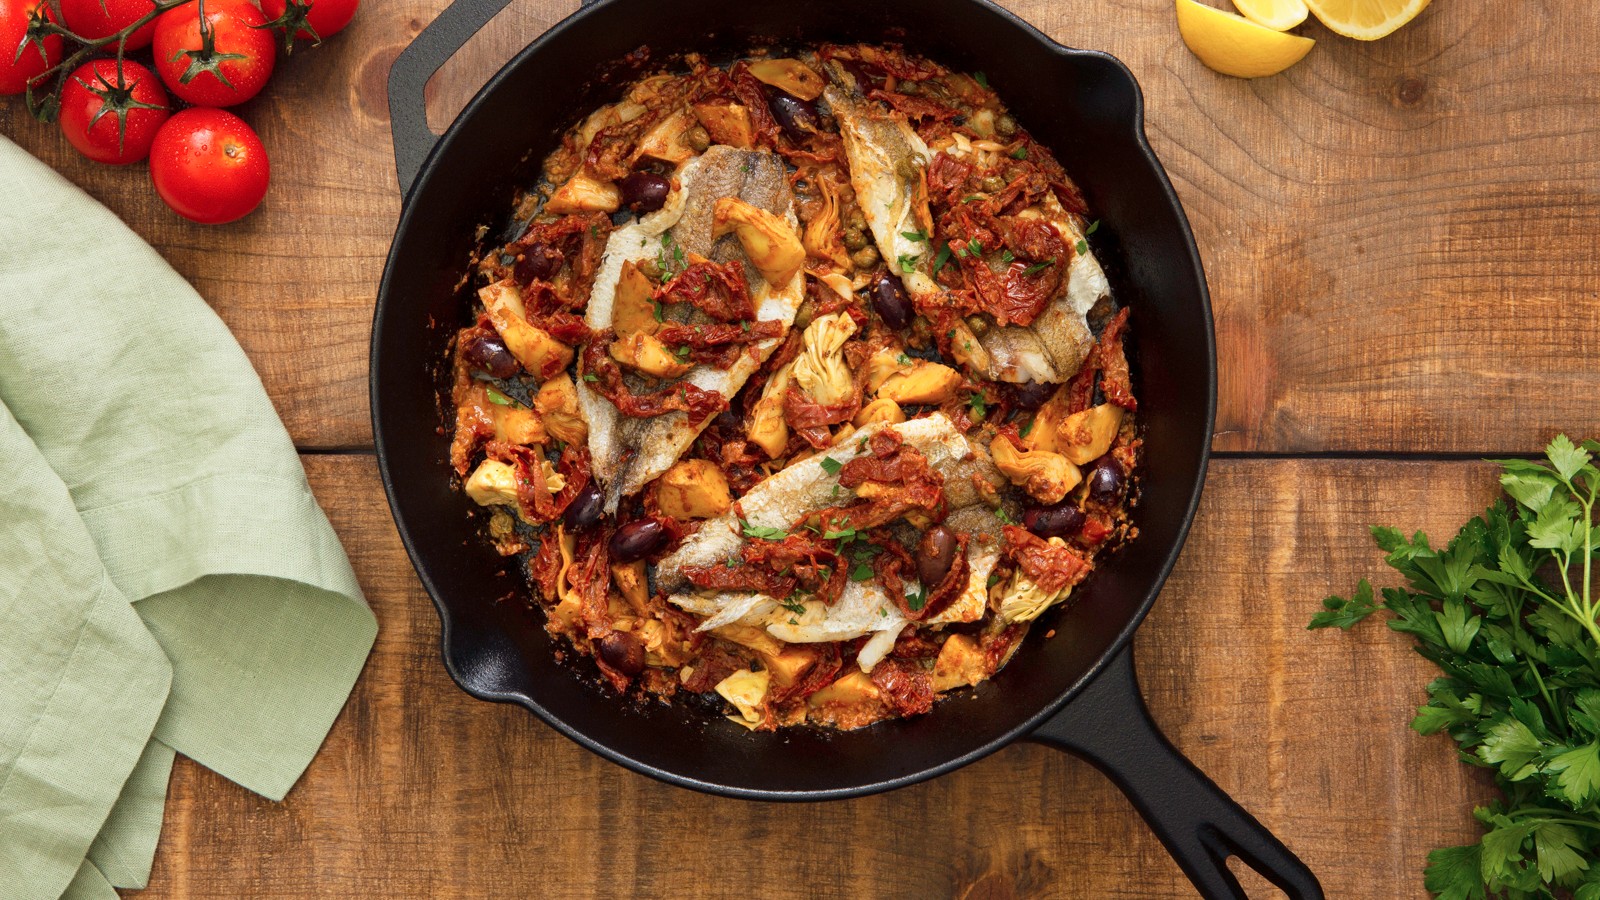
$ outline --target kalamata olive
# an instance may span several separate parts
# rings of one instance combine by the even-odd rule
[[[870,287],[872,303],[876,312],[891,329],[898,331],[905,329],[909,324],[912,313],[910,302],[905,289],[900,278],[884,268],[875,275]]]
[[[851,254],[851,261],[858,269],[869,269],[878,264],[880,258],[878,252],[875,248],[867,246]]]
[[[668,539],[668,535],[664,527],[652,519],[645,518],[632,521],[621,526],[614,533],[609,544],[611,560],[618,563],[631,563],[647,557],[662,547]]]
[[[808,136],[821,130],[821,125],[815,103],[800,99],[780,90],[769,91],[768,104],[774,118],[787,135],[796,142],[805,140]]]
[[[611,667],[624,674],[631,676],[639,674],[645,666],[645,648],[638,638],[628,632],[612,632],[600,640],[599,647],[600,657]]]
[[[575,496],[565,510],[563,521],[569,531],[580,531],[591,527],[599,522],[603,515],[603,496],[595,481],[591,479]]]
[[[478,332],[472,334],[464,340],[462,347],[462,357],[469,366],[483,371],[496,378],[510,378],[520,370],[520,365],[500,339],[495,335]]]
[[[958,542],[954,533],[946,526],[936,525],[926,531],[919,542],[916,550],[918,575],[922,585],[930,591],[944,579],[953,564]]]
[[[623,178],[618,184],[623,204],[636,213],[648,213],[659,209],[664,205],[671,190],[671,183],[667,178],[650,172],[636,171]]]
[[[1078,532],[1085,520],[1084,514],[1070,501],[1064,501],[1053,505],[1030,508],[1024,512],[1022,522],[1025,528],[1036,536],[1043,538],[1057,537],[1066,538]]]
[[[521,257],[516,264],[514,271],[516,279],[519,283],[526,284],[536,280],[547,280],[556,274],[563,262],[563,256],[561,252],[543,243],[534,243],[523,249]]]
[[[1031,381],[1017,384],[1007,384],[1006,389],[1012,403],[1017,408],[1033,410],[1038,408],[1048,401],[1057,389],[1057,385],[1047,382],[1035,382]]]
[[[741,428],[743,423],[741,415],[730,408],[722,411],[714,418],[713,425],[727,434],[737,434]]]
[[[1109,503],[1115,502],[1125,487],[1125,474],[1121,466],[1113,456],[1106,454],[1095,461],[1086,476],[1090,497],[1100,502]]]

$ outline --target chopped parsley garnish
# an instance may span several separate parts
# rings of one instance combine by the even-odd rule
[[[1013,525],[1017,523],[1003,507],[1002,507],[995,510],[995,516],[1002,524],[1009,525]]]
[[[975,71],[972,78],[983,88],[987,90],[990,86],[985,73],[981,71]]]
[[[680,361],[686,361],[690,355],[691,349],[688,345],[678,346],[674,353]]]
[[[998,574],[992,573],[987,577],[986,586],[991,588],[997,584],[1000,579]]]
[[[951,251],[948,244],[941,248],[934,261],[933,270],[933,274],[937,275],[948,262],[951,255]]]
[[[1015,260],[1015,255],[1008,249],[1004,249],[1001,255],[1001,259],[1003,263],[1008,265]]]
[[[598,381],[598,376],[594,373],[585,373],[583,376],[583,380],[587,382],[594,382]]]
[[[902,351],[897,357],[897,364],[904,366],[908,366],[912,364],[912,358]]]
[[[487,399],[492,403],[502,406],[518,406],[517,402],[491,385],[486,387],[487,393]]]
[[[865,563],[857,562],[850,572],[850,580],[857,582],[865,581],[871,579],[874,573],[870,565]]]
[[[1015,150],[1010,153],[1011,158],[1019,160],[1026,160],[1028,157],[1027,145],[1019,145]]]
[[[805,614],[806,610],[805,606],[801,603],[793,598],[782,600],[780,605],[787,610],[797,615]]]
[[[1029,420],[1019,429],[1019,436],[1026,438],[1034,426],[1035,422],[1034,420]]]
[[[853,540],[859,533],[857,529],[852,527],[838,530],[830,529],[823,532],[822,537],[826,540],[839,540],[846,541]]]
[[[968,254],[973,255],[980,255],[983,251],[983,245],[975,238],[969,241],[966,247]]]
[[[743,535],[747,537],[765,540],[778,541],[784,540],[789,534],[786,530],[772,527],[751,525],[748,521],[740,520],[741,527]]]
[[[747,320],[740,323],[742,331],[747,332],[751,331],[751,323]]]
[[[915,266],[916,262],[919,257],[915,255],[899,255],[897,261],[901,272],[908,274],[915,271]]]
[[[1085,235],[1094,235],[1100,226],[1100,220],[1097,219],[1091,223],[1085,231]]]
[[[901,232],[901,236],[913,241],[926,242],[928,238],[927,234],[920,231]]]
[[[1029,266],[1023,270],[1023,276],[1030,276],[1038,273],[1056,263],[1056,258],[1052,258]]]
[[[927,598],[927,586],[919,585],[917,590],[913,593],[906,595],[907,604],[910,610],[914,612],[922,610],[926,604]]]
[[[591,224],[589,227],[589,233],[592,237],[599,238],[598,224]]]
[[[843,464],[829,456],[824,456],[820,461],[821,467],[830,475],[835,475],[842,469]]]
[[[1076,253],[1080,256],[1087,254],[1089,249],[1086,239],[1081,239],[1076,242],[1075,247]]]
[[[979,418],[987,414],[987,404],[984,395],[980,393],[975,393],[969,396],[968,405]]]
[[[664,323],[664,306],[660,301],[652,300],[653,311],[653,315],[656,322],[660,323]]]
[[[985,199],[984,196],[980,194],[970,194],[963,197],[961,202],[965,204]]]

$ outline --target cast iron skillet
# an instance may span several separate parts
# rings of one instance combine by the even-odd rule
[[[634,770],[685,788],[760,800],[822,800],[891,790],[948,772],[1023,738],[1082,755],[1110,776],[1128,795],[1204,897],[1244,896],[1223,860],[1236,854],[1295,898],[1321,898],[1321,888],[1307,867],[1188,761],[1155,729],[1135,683],[1130,642],[1178,555],[1201,494],[1215,409],[1215,359],[1209,299],[1196,246],[1175,194],[1144,136],[1140,90],[1128,69],[1105,53],[1066,49],[988,0],[603,0],[577,12],[531,43],[489,81],[441,138],[426,127],[423,99],[427,78],[509,0],[457,0],[396,59],[388,82],[397,167],[405,201],[378,296],[371,349],[371,401],[378,462],[399,533],[442,619],[444,666],[465,691],[482,699],[522,704],[576,743]],[[1143,501],[1134,512],[1141,536],[1101,564],[1071,608],[1039,623],[1012,662],[994,679],[920,717],[843,733],[806,729],[751,734],[682,704],[633,707],[606,693],[588,671],[554,661],[552,641],[520,604],[494,601],[524,587],[514,565],[491,551],[447,469],[448,436],[440,433],[438,364],[463,308],[459,287],[476,226],[504,227],[515,187],[528,184],[562,129],[618,92],[602,74],[607,64],[646,44],[658,55],[690,50],[730,53],[771,40],[898,40],[953,67],[984,71],[1018,118],[1054,150],[1105,224],[1095,245],[1120,300],[1131,307],[1146,445]]]

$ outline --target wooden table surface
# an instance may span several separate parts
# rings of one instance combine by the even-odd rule
[[[1215,458],[1197,522],[1179,566],[1135,643],[1143,684],[1155,717],[1180,748],[1307,860],[1333,897],[1419,897],[1427,850],[1476,838],[1469,809],[1488,797],[1489,783],[1456,762],[1447,737],[1419,738],[1405,726],[1431,672],[1399,636],[1373,625],[1348,635],[1303,630],[1321,598],[1366,576],[1391,581],[1364,533],[1371,522],[1445,535],[1494,496],[1493,469],[1479,457],[1536,451],[1555,431],[1600,435],[1600,300],[1600,114],[1599,6],[1582,0],[1441,0],[1393,38],[1367,45],[1306,25],[1319,44],[1304,62],[1274,79],[1239,81],[1206,71],[1180,44],[1169,0],[1017,0],[1014,9],[1062,43],[1116,53],[1145,88],[1148,132],[1190,215],[1213,289],[1221,364]],[[1116,789],[1085,763],[1033,745],[1017,745],[947,777],[885,796],[816,805],[770,805],[711,798],[660,784],[593,757],[519,709],[476,702],[453,687],[438,662],[439,624],[397,540],[376,475],[366,405],[366,348],[373,297],[398,210],[384,91],[389,63],[446,0],[369,0],[352,27],[322,48],[288,60],[263,96],[242,109],[273,155],[273,185],[264,208],[234,227],[195,227],[168,213],[152,195],[143,166],[122,171],[88,164],[13,101],[0,102],[0,128],[119,213],[207,297],[244,345],[300,447],[313,486],[343,539],[382,628],[372,658],[321,754],[283,804],[267,803],[186,760],[178,763],[148,897],[567,896],[1185,897],[1193,891]],[[519,0],[434,79],[430,117],[441,127],[511,52],[574,9],[573,0]]]

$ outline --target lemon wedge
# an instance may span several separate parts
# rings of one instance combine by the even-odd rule
[[[1281,32],[1193,0],[1175,0],[1180,34],[1188,47],[1206,66],[1220,73],[1243,78],[1253,78],[1277,74],[1302,59],[1314,45],[1315,40]]]
[[[1233,0],[1233,4],[1244,17],[1259,24],[1277,31],[1285,31],[1302,23],[1307,18],[1308,10],[1305,0]]]
[[[1331,30],[1343,36],[1363,40],[1374,40],[1387,36],[1413,19],[1427,7],[1431,0],[1306,0],[1307,4],[1320,21]]]

